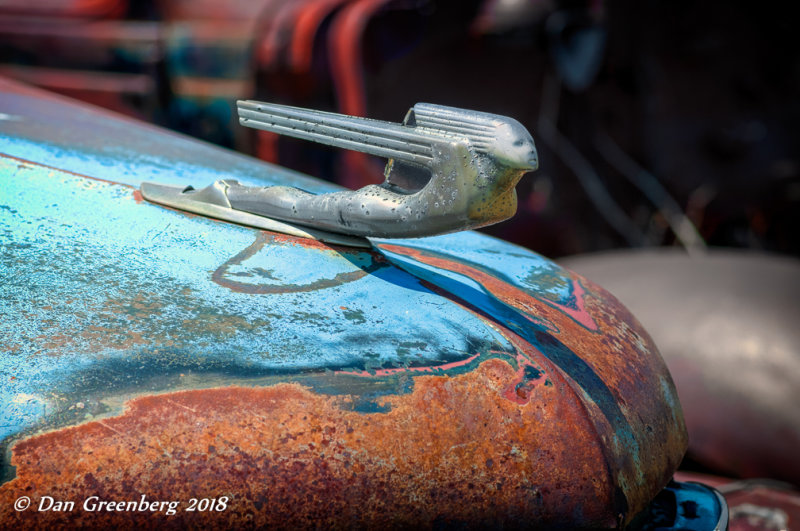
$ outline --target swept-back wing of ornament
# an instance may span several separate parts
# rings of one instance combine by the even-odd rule
[[[239,101],[237,105],[242,125],[342,148],[354,150],[389,159],[383,183],[351,191],[316,194],[285,186],[244,186],[233,180],[222,180],[203,190],[183,190],[147,183],[142,185],[143,196],[154,202],[264,228],[265,223],[275,230],[287,232],[282,226],[294,227],[294,232],[339,244],[344,238],[373,237],[405,238],[425,236],[480,227],[510,218],[517,210],[514,187],[524,173],[536,168],[537,156],[531,135],[516,120],[492,114],[429,104],[416,104],[407,114],[402,124],[254,101]],[[256,218],[266,221],[259,224],[248,221]]]
[[[442,141],[442,135],[437,135],[431,130],[420,132],[414,128],[395,123],[282,105],[249,101],[238,101],[237,105],[241,124],[248,127],[269,131],[336,147],[358,151],[384,158],[400,160],[428,166],[432,161],[432,142]]]

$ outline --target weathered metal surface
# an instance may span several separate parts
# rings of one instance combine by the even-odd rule
[[[0,122],[0,241],[0,339],[0,411],[4,458],[15,466],[0,489],[0,522],[32,527],[50,524],[340,526],[493,524],[613,527],[643,508],[672,475],[687,443],[671,380],[650,339],[628,312],[602,289],[527,250],[472,232],[417,240],[377,242],[372,250],[348,249],[214,221],[143,202],[134,188],[144,179],[183,185],[229,177],[264,185],[286,180],[305,189],[330,190],[330,185],[88,109],[71,107],[6,83],[0,113],[14,118]],[[137,502],[143,493],[149,500],[181,500],[179,512],[14,512],[13,503],[20,495],[82,501],[88,496]],[[230,500],[222,512],[185,512],[189,498],[222,498]]]

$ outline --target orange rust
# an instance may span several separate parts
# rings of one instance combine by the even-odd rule
[[[631,435],[642,452],[637,461],[630,448],[613,439],[614,431],[603,419],[603,414],[593,403],[587,402],[588,413],[594,418],[598,436],[607,441],[609,465],[620,479],[630,516],[638,508],[644,507],[655,493],[654,488],[665,486],[679,464],[688,445],[688,439],[682,414],[671,377],[651,338],[636,319],[615,297],[599,286],[569,270],[564,270],[572,282],[575,304],[573,308],[564,307],[543,296],[534,295],[474,266],[416,249],[381,243],[380,248],[410,257],[422,263],[461,274],[476,281],[497,299],[521,311],[532,320],[546,327],[550,335],[579,356],[609,389],[625,418]],[[499,332],[508,337],[510,331],[494,326]],[[463,305],[456,296],[440,293]],[[480,316],[491,325],[489,316]]]
[[[76,525],[136,527],[158,525],[222,527],[240,526],[315,527],[337,528],[416,525],[426,528],[441,524],[592,527],[613,525],[617,518],[611,509],[611,484],[600,444],[580,402],[573,397],[559,371],[547,372],[555,385],[532,385],[527,405],[520,405],[501,396],[517,372],[505,360],[489,359],[472,372],[456,376],[417,376],[412,393],[382,399],[391,409],[385,413],[359,413],[352,410],[353,397],[319,395],[297,384],[286,383],[264,388],[233,387],[172,393],[132,399],[123,415],[33,437],[14,446],[12,462],[17,468],[17,477],[0,488],[0,521],[20,527]],[[78,509],[69,513],[14,512],[13,501],[23,494],[31,497],[35,505],[42,496],[79,502],[91,494],[113,500],[138,500],[143,493],[150,499],[187,501],[191,498],[231,496],[227,511],[220,513],[179,513],[172,516],[144,513],[88,513]]]

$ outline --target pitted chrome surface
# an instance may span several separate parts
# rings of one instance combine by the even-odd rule
[[[516,120],[498,115],[429,104],[417,104],[410,110],[401,124],[253,101],[241,101],[237,104],[242,125],[388,158],[384,182],[354,191],[314,194],[295,188],[281,186],[253,187],[228,182],[227,194],[232,208],[292,223],[344,234],[377,237],[419,237],[480,227],[508,219],[516,212],[517,201],[514,187],[525,173],[537,168],[538,160],[533,140],[527,130]]]

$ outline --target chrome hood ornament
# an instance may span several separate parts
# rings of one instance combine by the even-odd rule
[[[360,237],[402,238],[428,236],[486,226],[513,217],[517,207],[515,186],[525,173],[538,167],[538,159],[533,140],[527,130],[516,120],[498,115],[429,104],[416,104],[407,114],[402,124],[254,101],[238,101],[237,106],[241,125],[388,158],[383,184],[366,186],[358,190],[316,194],[285,186],[254,187],[241,185],[235,181],[218,182],[215,186],[226,197],[222,200],[215,194],[217,205],[313,230]],[[154,184],[144,183],[141,188],[145,198],[179,208],[184,207],[164,201],[164,187],[160,186],[160,197],[151,199]],[[181,195],[193,194],[198,202],[210,194],[188,191]]]

